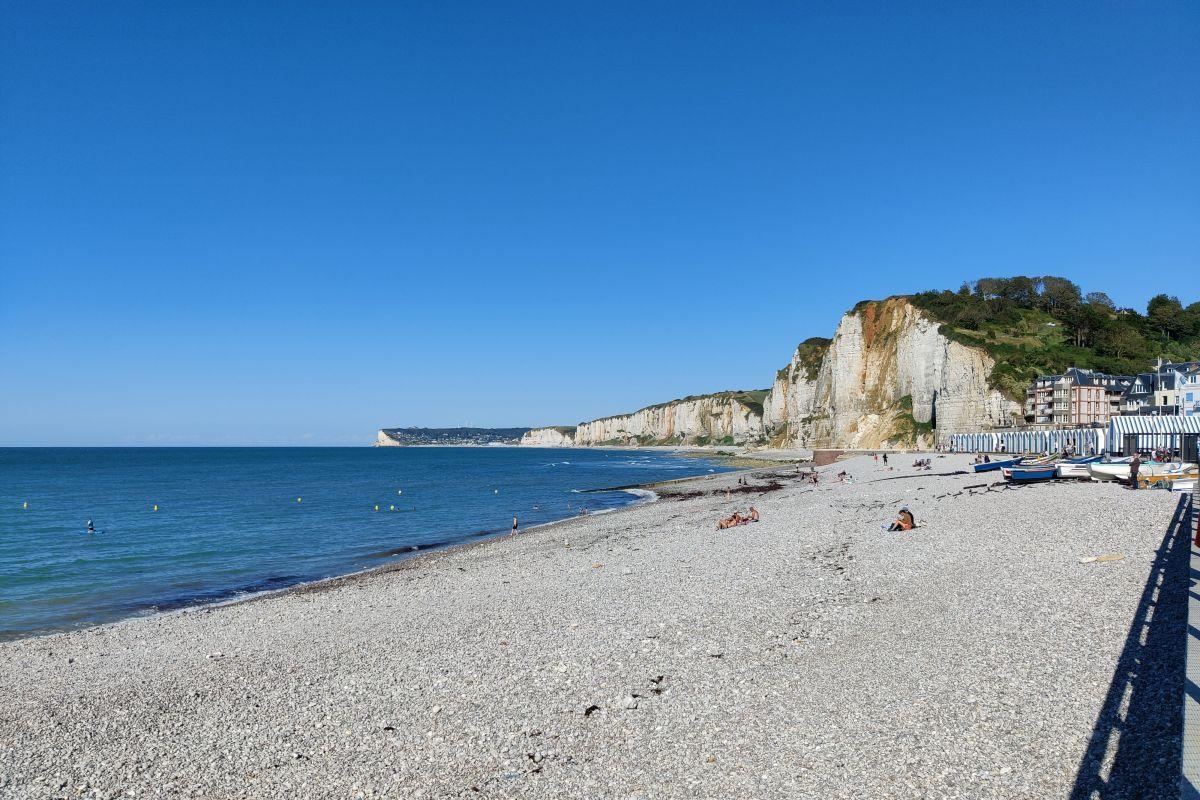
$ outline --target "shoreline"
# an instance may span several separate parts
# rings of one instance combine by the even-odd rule
[[[463,543],[364,571],[225,603],[0,644],[0,692],[18,699],[0,719],[0,789],[16,798],[156,792],[185,797],[276,798],[303,786],[308,796],[613,798],[694,796],[785,797],[1067,796],[1120,676],[1125,645],[1178,498],[1163,492],[1124,492],[1108,484],[1059,483],[1036,493],[971,491],[979,476],[953,473],[968,457],[945,456],[936,474],[859,458],[818,469],[827,479],[813,487],[790,465],[669,481],[658,501],[539,525],[519,534]],[[1156,709],[1152,727],[1130,733],[1156,753],[1171,751],[1175,654],[1160,646],[1142,653],[1135,707]],[[1125,759],[1151,797],[1165,796],[1179,775],[1167,761]],[[1183,620],[1165,605],[1153,614],[1150,642],[1185,641]],[[902,534],[879,530],[902,503],[915,508],[921,528]],[[716,520],[751,503],[762,511],[762,522],[717,532]],[[1186,597],[1186,571],[1167,575],[1164,598]],[[1083,563],[1081,557],[1119,552],[1119,560]],[[831,479],[844,468],[854,483]]]
[[[373,575],[418,568],[427,560],[459,551],[465,551],[507,539],[511,536],[502,529],[484,534],[465,534],[461,540],[412,549],[412,553],[398,553],[385,562],[344,573],[302,581],[282,587],[252,591],[231,590],[230,596],[163,609],[148,607],[117,619],[66,629],[53,629],[11,636],[0,635],[0,644],[84,633],[160,617],[181,616],[203,612],[209,609],[235,606],[288,595],[325,591],[366,579]],[[702,474],[622,486],[578,490],[581,495],[617,491],[634,495],[634,499],[623,505],[590,513],[583,516],[568,516],[519,529],[518,537],[578,520],[615,514],[660,501],[658,494],[652,491],[655,486],[702,481],[720,475],[736,474],[748,470],[728,469],[722,472]],[[641,491],[649,492],[652,497],[642,496]],[[413,447],[450,447],[438,445]]]

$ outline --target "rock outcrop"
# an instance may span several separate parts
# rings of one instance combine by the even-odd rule
[[[576,428],[572,426],[554,426],[533,429],[523,435],[520,441],[520,446],[541,447],[567,447],[574,446]]]
[[[1011,420],[1021,407],[988,385],[994,362],[984,351],[947,339],[939,332],[940,324],[902,297],[863,303],[843,317],[832,340],[810,340],[799,347],[788,366],[781,370],[764,405],[764,431],[771,445],[781,447],[875,448],[887,445],[933,444],[935,426],[938,434],[984,429]]]

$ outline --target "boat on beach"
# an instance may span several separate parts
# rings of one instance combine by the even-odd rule
[[[1003,471],[1006,479],[1014,483],[1026,483],[1052,479],[1056,477],[1057,465],[1053,463],[1027,466],[1017,466]]]
[[[1002,469],[1002,468],[1014,466],[1022,461],[1021,457],[1007,460],[999,460],[983,463],[973,465],[972,468],[975,473],[980,473]]]
[[[1056,476],[1059,478],[1090,478],[1090,473],[1089,468],[1090,464],[1097,463],[1103,459],[1101,455],[1069,459],[1059,462],[1056,467]]]
[[[1118,460],[1092,463],[1088,465],[1090,477],[1095,480],[1102,481],[1118,481],[1129,482],[1132,457],[1126,457]],[[1173,479],[1178,475],[1196,471],[1196,465],[1185,462],[1143,462],[1139,468],[1139,484],[1141,479],[1154,478],[1164,478]]]
[[[1192,489],[1198,476],[1197,465],[1188,463],[1183,463],[1176,465],[1163,465],[1178,467],[1166,469],[1148,474],[1143,474],[1139,469],[1138,487],[1144,489],[1166,489],[1172,491],[1188,491]]]
[[[1089,478],[1099,481],[1128,480],[1129,468],[1132,457],[1120,457],[1116,458],[1107,458],[1088,465]]]
[[[1054,461],[1048,458],[1025,462],[1003,470],[1004,478],[1014,482],[1029,482],[1059,478],[1089,478],[1089,465],[1100,461],[1102,456],[1087,456]]]

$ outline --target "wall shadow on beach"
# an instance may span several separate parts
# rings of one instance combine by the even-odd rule
[[[1187,630],[1187,605],[1190,583],[1199,576],[1189,576],[1190,542],[1188,519],[1190,495],[1183,495],[1158,549],[1110,685],[1071,792],[1070,800],[1147,800],[1178,797],[1182,733],[1182,704],[1187,636],[1200,634]],[[1115,749],[1110,768],[1104,765],[1106,754]]]

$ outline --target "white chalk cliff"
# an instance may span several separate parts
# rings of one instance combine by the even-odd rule
[[[940,324],[902,296],[863,303],[843,316],[832,339],[810,339],[799,346],[788,365],[779,371],[769,392],[726,392],[682,399],[644,408],[636,412],[581,423],[575,428],[539,428],[526,433],[520,444],[530,446],[578,446],[672,444],[763,444],[779,448],[877,448],[885,446],[932,445],[937,435],[982,430],[1011,422],[1022,408],[988,384],[995,362],[984,350],[949,339],[940,332]]]
[[[764,430],[772,446],[874,448],[888,444],[933,443],[933,426],[939,434],[985,429],[1011,420],[1021,407],[987,384],[995,363],[984,351],[948,339],[939,332],[940,324],[902,297],[861,304],[843,317],[831,342],[811,342],[798,348],[790,364],[779,372],[764,406]]]
[[[521,444],[531,446],[568,446],[682,444],[756,444],[763,440],[761,401],[765,391],[754,392],[727,392],[685,398],[644,408],[630,414],[612,416],[578,424],[570,438],[559,428],[542,428],[532,430],[522,438]]]
[[[575,428],[566,426],[536,428],[531,430],[523,435],[520,442],[520,446],[543,447],[564,447],[575,446]]]

